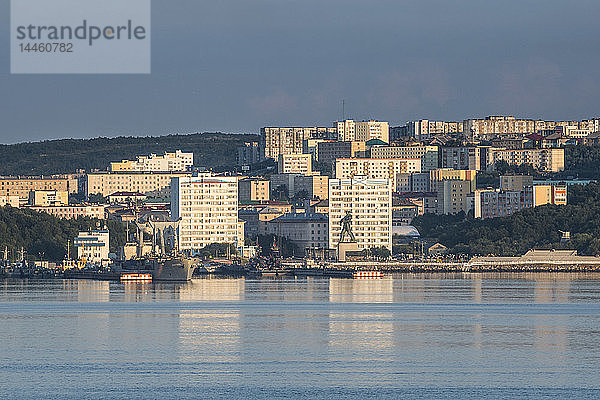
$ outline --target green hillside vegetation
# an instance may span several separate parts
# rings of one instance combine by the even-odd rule
[[[73,220],[59,219],[51,215],[26,209],[20,209],[7,206],[0,208],[0,253],[7,248],[12,257],[16,257],[21,248],[24,248],[28,260],[42,258],[49,261],[59,262],[64,259],[67,251],[67,242],[71,242],[71,255],[74,259],[77,251],[73,247],[73,239],[77,236],[79,231],[85,231],[91,229],[95,229],[100,221],[88,218],[80,218]],[[107,221],[111,239],[110,251],[115,252],[125,241],[125,225],[115,221]]]
[[[556,176],[564,179],[568,177],[576,177],[582,179],[596,179],[599,177],[600,165],[600,145],[587,146],[579,145],[570,145],[565,147],[565,170]]]
[[[474,219],[463,214],[441,216],[429,214],[414,218],[413,224],[425,238],[437,241],[445,245],[455,254],[513,256],[520,255],[532,248],[563,248],[576,249],[580,254],[591,255],[600,255],[600,184],[592,183],[586,186],[577,185],[569,187],[568,206],[543,206],[523,210],[509,217],[486,219]],[[571,243],[560,245],[561,231],[571,231]]]
[[[8,145],[0,145],[0,157],[3,161],[0,165],[0,175],[46,175],[62,173],[72,173],[79,169],[89,171],[94,169],[106,170],[111,161],[118,161],[152,153],[161,154],[167,151],[181,150],[194,153],[195,166],[212,168],[219,171],[229,169],[235,166],[237,153],[236,148],[246,142],[259,140],[257,135],[241,134],[204,133],[185,135],[173,135],[154,137],[128,137],[56,140]]]

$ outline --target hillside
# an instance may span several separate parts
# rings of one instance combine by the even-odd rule
[[[600,255],[600,184],[592,183],[586,186],[570,186],[568,196],[569,206],[544,206],[522,210],[512,216],[487,219],[474,219],[463,214],[441,216],[429,214],[417,217],[412,222],[424,238],[438,241],[447,246],[455,254],[515,256],[522,254],[533,247],[554,248],[576,248],[580,254],[593,255]],[[569,244],[562,246],[560,242],[561,234],[559,230],[570,231],[572,240]]]
[[[186,135],[173,135],[154,137],[126,137],[83,139],[69,139],[15,144],[11,145],[0,145],[0,175],[43,175],[74,172],[80,168],[89,171],[93,169],[105,170],[111,161],[119,161],[123,159],[132,159],[137,155],[143,155],[153,153],[161,154],[166,151],[182,150],[194,152],[195,165],[201,167],[209,167],[219,170],[230,168],[235,165],[236,157],[236,148],[245,142],[258,140],[258,135],[242,134],[203,133]]]
[[[73,247],[73,239],[77,236],[78,232],[96,228],[100,221],[88,218],[81,218],[74,220],[59,219],[49,214],[36,212],[32,210],[7,207],[0,207],[0,251],[8,250],[11,257],[15,257],[23,246],[29,259],[33,258],[38,259],[43,253],[43,258],[50,261],[59,262],[64,259],[67,249],[67,242],[71,242],[71,257],[76,256],[76,251]],[[111,234],[110,250],[115,253],[125,241],[125,226],[115,221],[106,221]]]

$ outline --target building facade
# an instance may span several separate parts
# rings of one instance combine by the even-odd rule
[[[109,171],[116,172],[155,172],[178,171],[190,171],[193,167],[193,153],[183,152],[180,150],[173,152],[166,152],[162,155],[151,154],[147,156],[137,156],[137,160],[123,160],[119,162],[111,162],[110,164]]]
[[[386,179],[390,181],[393,191],[396,191],[396,175],[400,173],[412,173],[421,171],[421,159],[382,159],[360,158],[351,158],[349,159],[337,159],[335,165],[335,177],[338,179],[344,179],[351,178],[355,176],[364,176],[370,179]]]
[[[70,191],[70,186],[73,186],[75,181],[65,177],[0,177],[0,196],[19,196],[22,201],[27,202],[29,199],[29,193],[32,191],[47,191],[76,192],[76,188]]]
[[[139,192],[149,197],[162,198],[166,198],[170,197],[171,190],[170,189],[171,179],[175,177],[182,177],[191,176],[192,172],[108,172],[104,171],[89,173],[85,178],[85,192],[86,196],[93,194],[100,195],[106,197],[116,192]]]
[[[61,206],[69,204],[69,195],[68,191],[44,190],[34,190],[29,193],[29,204],[33,206],[39,206],[43,207],[54,206]]]
[[[58,206],[33,206],[29,208],[32,210],[49,214],[61,219],[76,219],[80,217],[87,217],[102,220],[106,218],[106,205],[60,205]]]
[[[392,251],[392,185],[389,179],[370,179],[366,177],[355,177],[350,179],[329,179],[329,247],[337,249],[342,228],[341,220],[349,213],[351,217],[351,230],[356,239],[359,250],[383,246]]]
[[[306,249],[313,248],[327,249],[328,245],[329,232],[328,227],[328,216],[324,214],[312,213],[288,213],[267,222],[266,227],[266,233],[286,238],[297,246],[295,256],[304,256]]]
[[[516,150],[492,149],[491,160],[493,165],[500,161],[503,161],[511,165],[518,165],[527,164],[540,171],[547,172],[559,172],[564,170],[565,163],[564,156],[564,148],[547,148],[543,149],[522,149]]]
[[[266,179],[252,178],[238,180],[238,194],[239,202],[264,202],[269,201],[270,197],[270,181]]]
[[[209,174],[199,174],[198,176],[180,177],[174,177],[172,182],[171,203],[171,214],[174,221],[180,219],[178,233],[180,250],[195,252],[212,243],[232,243],[243,247],[243,233],[239,229],[244,226],[238,223],[238,183],[236,177],[220,177]]]
[[[379,139],[386,143],[390,143],[389,128],[389,123],[384,121],[377,121],[373,120],[363,121],[346,120],[337,122],[337,133],[339,141],[368,141],[374,139]]]
[[[102,230],[93,230],[85,232],[79,232],[78,237],[74,239],[74,244],[77,249],[78,259],[87,263],[98,264],[105,264],[109,262],[109,253],[110,235],[109,230],[106,229]]]
[[[375,146],[371,148],[371,158],[382,159],[421,159],[421,171],[425,172],[439,168],[439,161],[438,146]]]
[[[336,127],[263,127],[261,131],[260,147],[262,154],[262,158],[270,158],[277,161],[280,154],[302,154],[303,150],[303,142],[308,139],[318,138],[327,139],[336,139]]]
[[[312,171],[312,154],[280,154],[278,158],[278,174],[288,174],[292,173],[297,174],[310,174]]]

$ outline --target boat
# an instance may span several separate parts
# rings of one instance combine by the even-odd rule
[[[159,281],[190,281],[198,263],[197,259],[182,255],[174,255],[176,256],[156,257],[148,258],[146,261],[151,267],[153,279]]]
[[[143,282],[152,281],[152,274],[144,273],[125,273],[120,276],[120,280],[123,282],[133,282],[131,281],[139,282]]]

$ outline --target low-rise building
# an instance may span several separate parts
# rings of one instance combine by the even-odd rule
[[[266,229],[267,233],[286,238],[297,246],[296,252],[295,256],[303,256],[307,248],[319,248],[324,249],[328,248],[328,215],[308,212],[302,213],[288,213],[273,219],[266,223]]]
[[[107,228],[102,230],[92,230],[85,232],[79,232],[78,237],[74,239],[74,244],[77,249],[78,259],[79,259],[87,263],[98,264],[106,264],[110,261],[108,255],[109,257],[110,234]]]
[[[20,200],[19,196],[15,195],[10,195],[12,196],[0,196],[0,206],[6,206],[8,205],[14,208],[19,208],[20,206]]]
[[[68,191],[44,190],[37,190],[29,192],[29,205],[44,207],[69,205],[69,195]]]
[[[61,206],[42,206],[44,207],[34,206],[28,208],[38,212],[43,212],[54,216],[61,219],[76,219],[80,217],[87,217],[102,220],[106,218],[106,205],[65,205]]]
[[[86,174],[85,182],[85,192],[86,196],[94,194],[106,197],[116,192],[139,192],[149,197],[158,198],[169,198],[171,194],[171,179],[177,177],[188,177],[192,176],[192,172],[114,172],[103,171]]]

